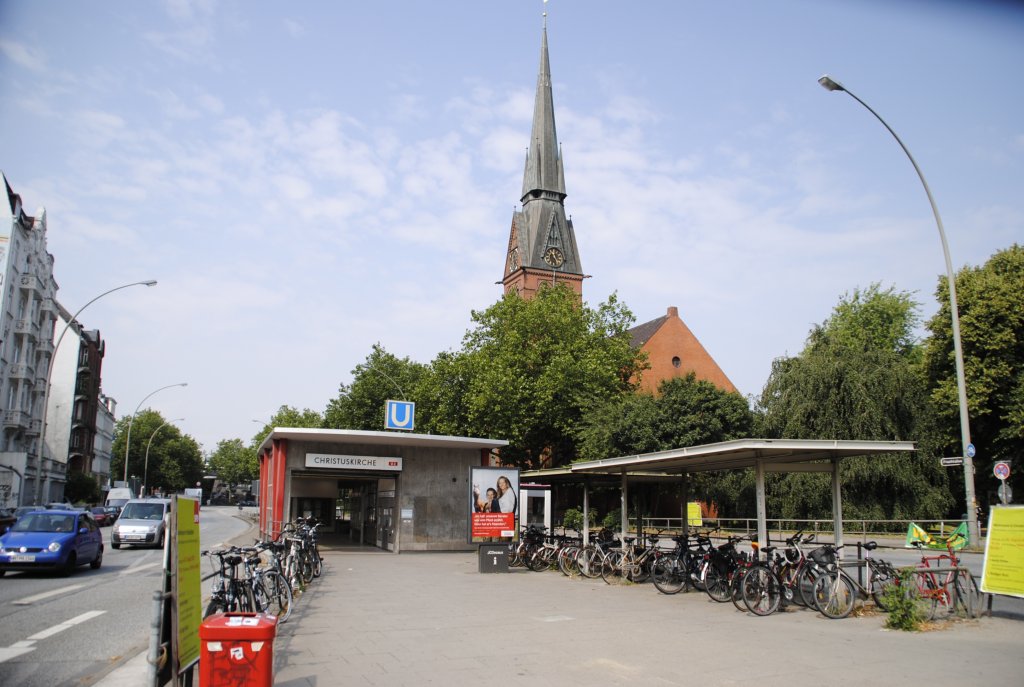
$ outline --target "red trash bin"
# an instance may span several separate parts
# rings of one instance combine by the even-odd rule
[[[260,613],[219,613],[210,616],[201,623],[199,633],[201,648],[199,667],[200,676],[199,687],[218,687],[227,685],[241,687],[269,687],[273,685],[273,642],[276,635],[277,617]]]

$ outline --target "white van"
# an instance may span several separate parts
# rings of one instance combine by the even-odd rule
[[[123,508],[126,503],[133,498],[131,489],[127,488],[113,488],[109,490],[105,503],[106,506],[111,506],[119,508]]]

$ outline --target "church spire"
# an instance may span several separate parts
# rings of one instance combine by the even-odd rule
[[[556,133],[547,34],[547,18],[545,13],[542,34],[541,56],[530,142],[525,167],[521,199],[522,209],[513,213],[502,283],[506,292],[515,292],[526,298],[532,297],[543,284],[565,284],[581,296],[584,277],[572,221],[566,214],[564,203],[566,193],[561,151]]]
[[[566,196],[563,167],[556,132],[545,12],[545,20],[542,32],[542,41],[540,63],[536,92],[530,144],[524,175],[521,201],[525,204],[529,198],[543,195],[539,192],[547,191],[558,194],[560,201]]]

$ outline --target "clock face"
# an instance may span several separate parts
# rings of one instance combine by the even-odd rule
[[[520,266],[518,250],[514,250],[510,252],[509,264],[510,272],[513,272],[519,269]]]
[[[557,247],[549,247],[545,252],[543,258],[546,263],[552,267],[560,267],[564,262],[564,257],[561,252]]]

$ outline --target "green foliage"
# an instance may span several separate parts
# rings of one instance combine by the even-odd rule
[[[595,310],[583,304],[572,291],[561,285],[542,289],[529,301],[511,293],[483,312],[472,313],[476,327],[465,334],[461,353],[441,355],[433,364],[431,405],[435,414],[431,426],[444,433],[503,438],[511,443],[501,451],[504,464],[532,467],[564,465],[576,457],[576,441],[588,409],[634,388],[631,378],[642,364],[626,333],[634,317],[614,296]]]
[[[898,583],[889,585],[883,591],[885,606],[889,609],[885,624],[885,628],[907,631],[918,631],[925,618],[921,608],[917,601],[917,588],[915,582],[914,568],[910,567],[901,569],[898,573]]]
[[[421,399],[426,392],[421,388],[429,373],[429,368],[423,364],[412,362],[408,357],[400,359],[389,353],[377,342],[365,361],[352,369],[353,381],[351,385],[342,384],[339,389],[339,395],[330,401],[324,414],[323,423],[325,427],[381,431],[384,427],[385,400],[406,400],[416,402],[416,429],[422,431],[429,420],[429,403],[424,403]]]
[[[875,286],[843,296],[829,319],[813,329],[800,356],[776,360],[759,402],[760,433],[767,437],[813,439],[914,440],[922,431],[921,419],[927,408],[926,382],[921,372],[922,350],[913,342],[913,331],[918,321],[917,305],[908,294]],[[943,517],[951,502],[944,470],[926,451],[909,457],[903,454],[865,457],[843,461],[841,472],[845,516],[878,519]],[[797,473],[770,477],[769,509],[785,518],[827,518],[831,513],[831,495],[828,474]]]
[[[981,267],[962,269],[955,275],[972,443],[977,447],[975,484],[979,500],[982,504],[995,502],[998,480],[992,475],[991,465],[999,460],[1018,459],[1024,454],[1024,295],[1024,247],[1014,243],[1010,248],[997,252]],[[926,349],[926,368],[931,396],[932,422],[927,437],[932,450],[937,455],[962,456],[958,395],[955,372],[948,284],[942,277],[935,292],[941,308],[926,325],[931,334]],[[1011,488],[1024,492],[1024,470],[1013,469],[1010,479]],[[964,495],[962,473],[953,470],[955,494]]]
[[[256,479],[259,474],[259,469],[255,447],[246,447],[240,439],[231,439],[218,442],[217,448],[208,458],[208,465],[211,471],[215,473],[220,481],[230,484],[236,484]]]
[[[692,374],[668,380],[659,385],[659,395],[643,394],[625,394],[614,397],[591,411],[581,432],[580,455],[581,460],[593,460],[614,456],[645,453],[749,437],[754,423],[754,417],[745,399],[737,393],[723,391],[710,382],[699,380]]]
[[[582,511],[577,508],[570,508],[565,511],[562,524],[565,529],[574,530],[579,532],[583,530],[584,520]],[[598,515],[596,509],[590,509],[588,514],[589,516],[589,525],[591,529],[595,529],[598,519]]]
[[[147,492],[155,488],[168,492],[177,492],[193,485],[203,477],[203,461],[200,446],[192,437],[184,434],[175,426],[165,420],[161,414],[150,409],[145,409],[135,415],[133,423],[131,416],[121,418],[116,425],[112,451],[111,472],[115,480],[123,479],[124,471],[124,457],[126,448],[130,451],[128,475],[146,479]],[[129,422],[131,425],[131,444],[127,446]]]
[[[613,532],[617,532],[621,530],[621,509],[611,509],[602,520],[602,527]]]
[[[73,503],[99,503],[101,500],[99,485],[93,476],[80,472],[70,472],[67,477],[64,493],[66,499]]]

